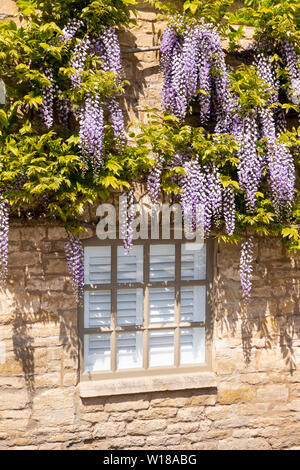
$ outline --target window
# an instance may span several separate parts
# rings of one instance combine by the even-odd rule
[[[83,375],[107,378],[113,375],[123,377],[144,375],[150,373],[174,372],[207,369],[210,363],[208,292],[211,279],[212,255],[211,243],[200,245],[190,242],[186,243],[181,241],[138,241],[126,256],[121,243],[101,244],[99,240],[93,245],[85,246],[85,287],[83,307],[81,318],[82,352],[82,362],[81,369]]]

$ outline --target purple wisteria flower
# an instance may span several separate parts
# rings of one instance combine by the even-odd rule
[[[188,232],[191,233],[197,228],[201,228],[206,236],[210,231],[213,223],[217,224],[221,218],[222,210],[222,189],[219,172],[215,166],[210,167],[206,166],[202,167],[196,160],[191,160],[183,164],[186,173],[182,177],[180,182],[182,188],[181,201],[182,211],[189,228]]]
[[[80,113],[80,120],[79,143],[82,154],[87,163],[91,160],[94,171],[98,172],[102,165],[102,154],[104,138],[104,117],[103,110],[101,106],[99,96],[91,96],[86,99],[84,106]]]
[[[158,157],[158,158],[155,164],[151,169],[148,177],[147,184],[147,189],[152,203],[155,205],[158,203],[159,192],[161,181],[161,175],[163,167],[163,161],[164,161],[162,157]]]
[[[261,183],[265,161],[264,157],[257,151],[257,144],[259,137],[259,130],[257,121],[254,114],[253,116],[244,116],[242,125],[239,129],[239,131],[235,136],[239,142],[238,159],[238,174],[240,186],[245,192],[247,209],[253,212],[256,202],[256,194]]]
[[[82,242],[76,237],[68,233],[68,240],[65,244],[65,250],[66,254],[69,273],[72,282],[73,288],[79,299],[83,295],[84,283],[84,262],[83,264],[84,256],[84,252]]]
[[[232,185],[229,185],[223,189],[223,213],[225,222],[225,226],[227,234],[230,236],[232,236],[235,230],[235,198],[234,189]]]
[[[81,81],[81,74],[84,70],[85,63],[88,55],[89,50],[91,46],[91,41],[89,36],[87,35],[76,44],[74,48],[73,55],[71,62],[71,67],[75,69],[75,73],[71,77],[71,83],[73,88],[80,87]]]
[[[53,79],[53,73],[52,69],[48,67],[48,68],[44,70],[44,74],[50,82],[50,86],[42,88],[42,97],[43,101],[41,109],[42,120],[44,124],[49,130],[53,125],[53,111],[55,91],[55,87]]]
[[[117,99],[113,96],[102,103],[98,94],[94,94],[87,97],[81,110],[79,123],[80,127],[79,135],[82,154],[86,162],[91,161],[95,171],[99,171],[102,165],[102,157],[104,137],[104,120],[103,105],[108,108],[116,142],[118,148],[122,148],[125,142],[125,130],[123,114]],[[94,38],[85,37],[75,48],[72,66],[76,69],[76,73],[72,78],[73,86],[80,86],[81,79],[80,74],[84,68],[85,62],[88,54],[95,55],[102,59],[102,70],[113,72],[116,76],[117,83],[121,82],[122,67],[121,62],[121,53],[118,38],[114,28],[110,27],[106,27],[98,38]]]
[[[251,295],[252,284],[253,270],[253,255],[254,247],[253,238],[251,235],[247,240],[243,242],[241,247],[240,264],[240,272],[242,293],[243,297],[247,300]]]
[[[114,135],[115,138],[118,146],[121,147],[124,145],[125,139],[125,131],[124,118],[123,113],[120,107],[118,100],[114,98],[111,98],[107,103],[107,107],[110,113],[110,116],[112,124]]]
[[[182,34],[178,32],[178,25],[174,23],[166,28],[164,32],[161,47],[161,64],[163,73],[162,106],[163,110],[171,113],[181,120],[185,118],[190,104],[194,101],[198,101],[200,106],[200,121],[205,124],[214,112],[218,120],[224,120],[231,107],[231,96],[229,90],[230,82],[220,38],[215,28],[210,25],[188,25]],[[180,23],[180,31],[182,26]]]

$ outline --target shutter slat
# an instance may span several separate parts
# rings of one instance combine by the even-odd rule
[[[85,247],[84,252],[84,276],[86,284],[107,284],[111,282],[111,247],[97,246],[92,247]]]
[[[150,323],[160,323],[173,322],[174,320],[175,288],[151,288],[150,291],[149,307]]]
[[[117,277],[118,279],[118,283],[141,282],[143,281],[143,245],[139,245],[131,248],[130,253],[127,255],[124,254],[124,248],[121,246],[118,247],[118,259],[117,261],[118,265],[117,269],[118,273]]]

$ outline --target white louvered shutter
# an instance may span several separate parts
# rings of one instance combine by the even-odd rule
[[[205,363],[205,328],[190,328],[188,329],[182,329],[180,333],[180,363],[182,364]]]
[[[202,280],[206,279],[206,244],[184,243],[181,247],[181,280]]]
[[[151,288],[150,291],[149,312],[151,324],[156,323],[169,323],[174,321],[174,315],[175,293],[175,288]]]
[[[118,247],[118,283],[122,283],[143,282],[143,245],[138,245],[131,248],[130,252],[126,255],[124,251],[123,245]]]
[[[92,328],[109,327],[111,320],[111,290],[98,290],[96,291],[86,291],[84,294],[84,328]]]
[[[85,284],[109,284],[111,281],[111,247],[101,246],[95,246],[93,247],[85,247],[84,252],[84,272]]]
[[[143,288],[138,288],[136,289],[119,289],[117,293],[117,322],[118,326],[142,325],[143,321]]]
[[[143,346],[143,334],[140,330],[139,332],[123,332],[117,334],[117,368],[120,369],[142,368]]]
[[[150,282],[167,281],[175,281],[175,245],[150,245]]]
[[[162,366],[170,366],[174,364],[174,330],[169,330],[154,330],[149,332],[149,367]]]
[[[206,303],[206,286],[185,286],[181,288],[180,310],[182,322],[196,322],[205,321]]]
[[[105,371],[110,370],[111,363],[110,340],[110,334],[106,333],[105,334],[93,335],[84,335],[84,349],[85,353],[84,358],[84,371]]]

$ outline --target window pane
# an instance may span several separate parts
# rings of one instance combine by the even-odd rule
[[[124,333],[117,333],[117,369],[141,368],[142,366],[143,337],[143,332],[128,332]]]
[[[150,281],[175,281],[175,245],[150,245]]]
[[[123,246],[118,246],[118,283],[143,282],[143,246],[136,246],[132,247],[130,251],[126,256]]]
[[[206,244],[190,243],[186,243],[181,245],[181,280],[202,280],[206,279]]]
[[[186,286],[181,288],[181,298],[180,302],[181,322],[190,322],[205,321],[206,301],[206,286]]]
[[[111,366],[110,357],[110,334],[104,333],[106,334],[94,335],[84,335],[84,371],[103,371],[110,370]]]
[[[111,316],[111,290],[104,290],[95,292],[87,291],[84,294],[84,328],[96,328],[101,327],[110,326]]]
[[[119,289],[117,293],[117,323],[119,326],[134,325],[141,325],[143,322],[143,291],[142,287],[137,289]]]
[[[93,247],[85,247],[84,252],[84,275],[86,284],[106,284],[111,282],[111,247],[107,246],[101,246],[97,247],[95,246]]]
[[[205,363],[205,328],[191,328],[189,329],[182,329],[180,335],[180,363],[182,364]]]
[[[149,312],[150,316],[150,323],[167,323],[174,322],[174,314],[175,292],[175,288],[151,288],[150,291]]]
[[[174,330],[160,330],[156,331],[149,331],[149,363],[150,367],[157,366],[165,366],[174,364]]]

